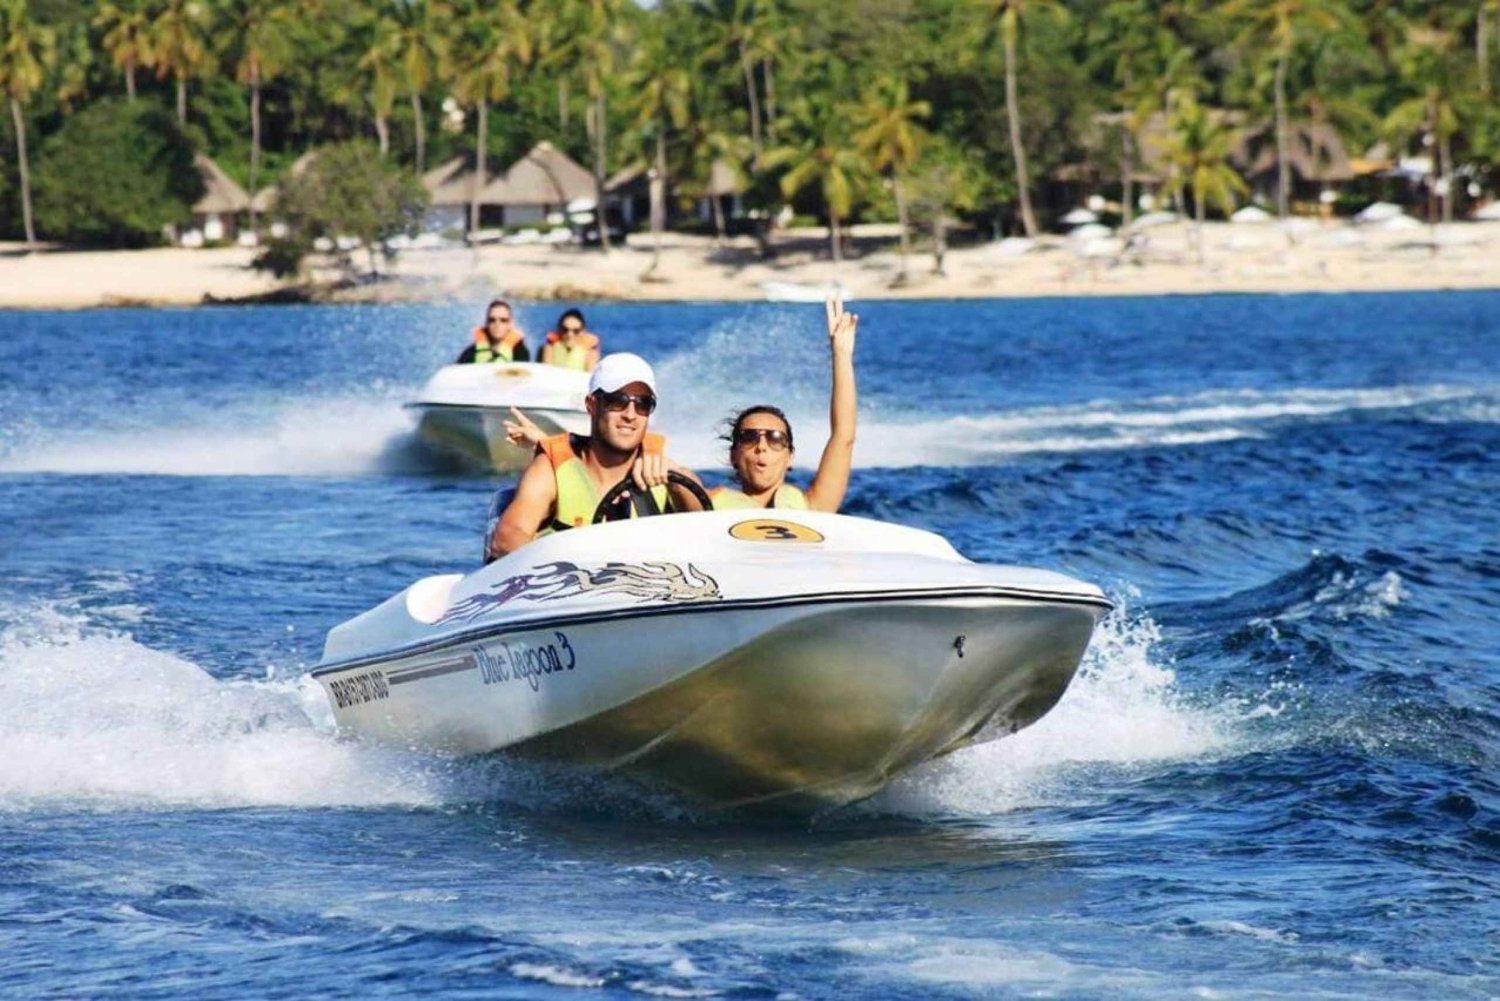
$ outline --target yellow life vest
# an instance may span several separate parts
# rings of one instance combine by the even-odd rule
[[[499,344],[495,344],[488,339],[483,328],[476,328],[474,332],[475,344],[474,362],[480,364],[497,361],[510,362],[514,360],[514,348],[523,341],[525,335],[513,328],[504,335]]]
[[[600,341],[596,335],[586,332],[575,335],[574,342],[571,346],[563,345],[561,335],[555,332],[548,333],[547,342],[552,348],[549,363],[555,366],[582,371],[589,371],[588,359],[591,352],[599,347]]]
[[[759,509],[762,507],[755,500],[742,492],[726,486],[719,486],[708,492],[715,510],[732,510]],[[808,510],[809,506],[804,493],[798,488],[790,484],[783,483],[775,492],[768,507],[786,510]]]
[[[537,535],[584,526],[591,523],[600,498],[578,454],[572,434],[562,433],[543,439],[538,445],[539,450],[549,458],[556,481],[557,495],[553,519]],[[647,433],[641,449],[647,454],[659,454],[665,451],[665,438],[660,435]],[[668,501],[668,489],[664,485],[652,488],[651,495],[659,510],[666,511]],[[636,510],[631,507],[631,518],[637,517]],[[578,436],[580,444],[588,439]]]

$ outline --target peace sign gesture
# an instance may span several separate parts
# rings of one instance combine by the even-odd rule
[[[844,311],[842,293],[834,293],[825,299],[825,308],[830,347],[835,356],[852,357],[858,326],[858,315]]]

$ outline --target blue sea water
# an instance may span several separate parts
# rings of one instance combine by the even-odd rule
[[[1500,990],[1500,293],[860,303],[861,436],[847,512],[939,530],[974,560],[1040,565],[1100,583],[1116,603],[1064,701],[1035,728],[921,768],[870,802],[803,823],[730,821],[503,761],[463,762],[339,741],[310,670],[327,629],[425,574],[474,566],[491,479],[451,475],[423,460],[400,402],[460,346],[482,305],[0,312],[0,996],[8,998],[610,997],[838,998],[1131,997],[1496,998]],[[777,401],[793,414],[804,459],[815,460],[826,415],[826,350],[818,306],[596,305],[586,311],[611,348],[638,350],[657,364],[671,452],[710,474],[723,467],[715,423],[737,405]],[[555,307],[521,305],[524,326],[544,329]]]

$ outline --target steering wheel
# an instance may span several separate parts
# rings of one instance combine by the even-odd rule
[[[628,475],[605,493],[596,507],[591,524],[598,524],[603,522],[610,508],[617,504],[622,496],[636,488],[633,478]],[[703,487],[690,478],[672,469],[667,475],[668,482],[676,484],[686,489],[700,501],[705,511],[713,509],[713,502]]]

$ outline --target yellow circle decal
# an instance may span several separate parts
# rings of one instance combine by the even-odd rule
[[[509,367],[495,369],[495,376],[503,378],[529,378],[531,374],[530,370],[519,368]]]
[[[730,529],[731,536],[737,539],[748,541],[760,541],[816,543],[824,541],[824,537],[818,532],[803,525],[787,521],[764,519],[736,522]]]

